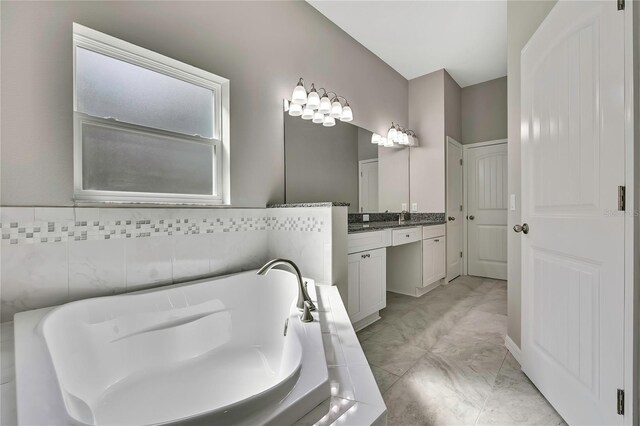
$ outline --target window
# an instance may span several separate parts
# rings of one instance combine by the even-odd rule
[[[73,45],[74,55],[74,194],[77,201],[99,202],[229,204],[229,80],[223,78],[74,23]]]

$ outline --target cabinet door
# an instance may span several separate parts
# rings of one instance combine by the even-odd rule
[[[352,322],[356,322],[378,311],[386,306],[386,249],[378,249],[376,250],[351,254],[348,257],[348,313]]]
[[[423,287],[433,283],[436,279],[435,261],[437,245],[438,243],[434,243],[434,239],[427,239],[422,241],[423,247]]]
[[[361,312],[364,318],[378,311],[386,306],[386,249],[379,249],[363,253],[364,258],[361,257],[360,268],[360,296]]]
[[[352,318],[357,317],[360,313],[360,254],[353,254],[348,256],[348,290],[347,311],[351,319]]]
[[[434,263],[434,271],[435,279],[440,279],[446,277],[446,242],[445,237],[439,237],[433,239],[434,243],[434,255],[433,259]]]

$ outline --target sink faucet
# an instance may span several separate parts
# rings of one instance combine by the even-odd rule
[[[399,224],[403,224],[407,220],[408,212],[405,210],[403,210],[399,215]]]
[[[298,310],[303,311],[305,310],[305,304],[307,304],[307,308],[311,311],[317,310],[309,296],[306,289],[306,283],[303,283],[302,276],[298,267],[293,261],[285,259],[273,259],[264,265],[257,273],[259,275],[266,275],[272,268],[284,269],[281,267],[286,267],[292,271],[296,276],[298,283],[298,298],[296,304]]]

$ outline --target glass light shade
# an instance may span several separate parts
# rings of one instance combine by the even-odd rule
[[[306,103],[307,101],[307,94],[306,90],[303,85],[299,83],[295,88],[293,91],[291,101],[294,104],[302,105]]]
[[[371,143],[374,144],[380,144],[381,136],[375,133],[372,134]]]
[[[394,128],[396,127],[391,127],[388,132],[387,137],[388,140],[392,142],[395,141],[395,140],[397,136],[397,130]]]
[[[311,109],[314,110],[318,109],[320,105],[320,98],[317,92],[316,92],[314,88],[307,96],[307,99],[306,106]]]
[[[342,109],[342,113],[340,117],[340,120],[344,122],[349,122],[353,120],[353,114],[351,109],[349,105],[347,105]]]
[[[393,142],[388,139],[389,138],[381,137],[380,144],[381,145],[385,147],[391,147],[393,146]]]
[[[328,97],[329,96],[324,95],[320,100],[318,111],[323,114],[327,114],[331,112],[331,103]]]
[[[313,116],[312,122],[318,124],[320,124],[324,122],[324,114],[320,112],[315,112]]]
[[[419,141],[417,137],[418,136],[413,136],[412,139],[410,146],[417,146],[419,145]]]
[[[303,110],[302,105],[298,104],[291,103],[289,107],[289,115],[294,117],[301,116],[303,112]]]
[[[304,107],[302,113],[301,118],[305,120],[309,120],[313,118],[314,114],[314,113],[313,109],[309,108],[308,105]]]
[[[339,101],[335,101],[332,103],[330,115],[333,118],[340,118],[342,114],[342,110],[343,110],[341,103]]]
[[[336,126],[335,125],[335,120],[333,117],[329,116],[326,116],[324,117],[323,126],[328,127]]]
[[[403,133],[400,133],[398,138],[401,145],[407,145],[408,143],[408,136],[406,133],[402,132]]]

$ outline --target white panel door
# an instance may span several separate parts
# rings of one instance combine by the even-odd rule
[[[483,146],[468,149],[466,161],[467,183],[467,262],[469,275],[501,279],[507,279],[507,205],[508,201],[507,180],[507,143]]]
[[[462,159],[463,155],[462,146],[454,140],[448,137],[447,141],[447,181],[446,204],[447,226],[446,224],[447,245],[446,252],[447,278],[447,282],[463,274],[462,252],[463,248],[463,217],[462,213],[463,197],[463,174]]]
[[[359,211],[364,213],[371,212],[379,212],[378,193],[378,159],[373,160],[363,160],[359,162]]]
[[[559,1],[523,51],[521,72],[522,174],[522,220],[528,224],[528,234],[522,233],[522,369],[569,424],[584,425],[613,425],[624,423],[616,409],[616,390],[623,387],[624,273],[624,215],[618,212],[618,186],[625,184],[624,137],[624,13],[617,10],[616,2],[586,2]]]

